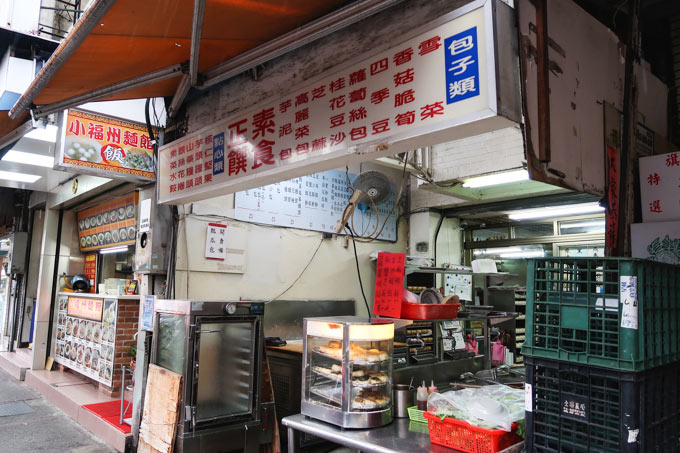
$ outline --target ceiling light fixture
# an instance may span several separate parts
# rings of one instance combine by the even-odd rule
[[[100,250],[100,254],[104,254],[117,253],[124,252],[128,251],[129,246],[125,245],[126,246],[118,246],[106,248]]]
[[[13,162],[22,164],[39,166],[43,167],[52,168],[54,164],[54,158],[51,156],[36,154],[14,150],[9,150],[2,159],[2,161]]]
[[[549,207],[516,211],[509,214],[508,217],[513,220],[520,220],[555,217],[560,217],[572,215],[595,213],[604,211],[604,208],[594,201],[593,203],[587,203]]]
[[[48,125],[44,128],[36,128],[31,131],[23,136],[26,138],[43,141],[51,143],[55,143],[57,138],[58,127],[53,125]]]
[[[476,177],[466,179],[463,184],[463,187],[468,188],[478,188],[499,185],[514,182],[523,181],[529,179],[528,171],[524,169],[499,173]]]
[[[0,180],[5,180],[21,182],[29,183],[33,183],[40,179],[42,176],[14,172],[0,171]]]

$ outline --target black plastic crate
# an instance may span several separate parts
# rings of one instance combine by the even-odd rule
[[[525,356],[527,392],[526,433],[526,451],[571,453],[592,452],[680,452],[680,362],[641,372],[624,372],[559,361]]]

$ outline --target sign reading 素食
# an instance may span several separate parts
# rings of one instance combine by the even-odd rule
[[[257,187],[303,175],[336,168],[347,163],[369,160],[432,143],[426,139],[427,135],[445,131],[439,141],[453,140],[455,135],[448,132],[456,125],[477,124],[474,134],[484,132],[481,121],[491,129],[501,127],[501,121],[491,124],[498,117],[494,32],[495,8],[507,6],[489,0],[476,2],[452,13],[438,22],[415,31],[411,37],[388,49],[339,69],[334,68],[286,96],[267,101],[258,106],[201,129],[161,148],[158,171],[159,200],[163,203],[181,203]]]

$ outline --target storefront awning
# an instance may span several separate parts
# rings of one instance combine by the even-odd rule
[[[372,14],[398,1],[367,1],[327,0],[323,2],[310,2],[306,0],[144,0],[95,0],[10,112],[13,119],[30,107],[38,117],[69,107],[62,102],[91,94],[85,102],[93,100],[111,100],[171,96],[184,89],[183,97],[191,86],[206,88],[206,78],[215,79],[217,66],[274,41],[298,32],[302,27],[331,13],[355,9],[352,13]],[[200,44],[195,40],[191,36],[200,36]],[[311,36],[300,36],[308,42]]]

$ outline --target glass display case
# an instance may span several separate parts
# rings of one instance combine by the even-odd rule
[[[392,387],[392,352],[394,333],[394,322],[382,319],[371,320],[361,317],[344,316],[331,318],[304,318],[303,372],[301,413],[346,428],[367,428],[380,426],[390,423],[392,419],[391,403]]]

